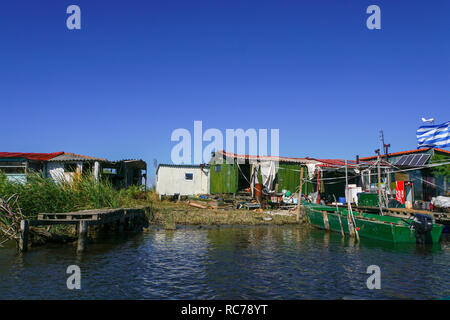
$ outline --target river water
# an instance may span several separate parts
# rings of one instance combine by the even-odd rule
[[[357,244],[347,238],[343,240],[339,234],[298,226],[261,227],[184,228],[171,231],[153,229],[136,235],[109,237],[89,245],[86,252],[77,255],[75,245],[51,245],[33,248],[25,254],[18,254],[12,244],[0,250],[0,299],[438,299],[450,296],[450,242],[417,249],[415,245],[394,245],[364,240]],[[78,265],[81,270],[81,290],[67,290],[66,281],[69,276],[66,272],[68,265]],[[381,273],[381,289],[368,289],[366,283],[369,276],[366,272],[369,265],[379,265]]]

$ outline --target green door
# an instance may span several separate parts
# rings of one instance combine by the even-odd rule
[[[215,164],[211,165],[210,170],[210,194],[221,193],[237,193],[238,169],[235,164],[223,164]]]

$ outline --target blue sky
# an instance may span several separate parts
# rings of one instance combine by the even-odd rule
[[[435,117],[438,124],[450,120],[450,1],[266,1],[262,0],[150,1],[41,0],[37,1],[3,1],[0,7],[0,107],[3,115],[0,130],[0,151],[29,152],[66,151],[112,159],[141,158],[147,161],[152,172],[153,159],[170,163],[170,152],[175,143],[170,141],[171,132],[178,127],[193,130],[194,120],[202,120],[204,129],[280,128],[280,155],[287,156],[354,159],[355,155],[370,156],[379,145],[379,130],[383,128],[386,141],[392,145],[392,152],[416,148],[415,132],[422,116]],[[66,25],[66,9],[71,3],[81,7],[81,30],[67,30]],[[381,30],[368,30],[366,9],[371,3],[381,7]]]

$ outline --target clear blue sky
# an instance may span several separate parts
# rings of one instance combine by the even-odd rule
[[[384,129],[386,141],[392,145],[392,152],[416,148],[415,132],[422,116],[435,117],[438,124],[450,119],[450,1],[266,1],[262,0],[152,1],[39,0],[35,1],[3,1],[0,7],[0,103],[2,118],[0,129],[0,151],[33,152],[66,151],[112,159],[141,158],[147,161],[151,172],[154,158],[161,162],[170,162],[170,152],[175,143],[170,141],[171,132],[177,128],[193,129],[193,120],[202,120],[204,129],[211,128],[280,128],[280,155],[354,159],[356,154],[369,157],[379,145],[379,130]],[[66,8],[73,3],[81,7],[82,30],[71,31],[66,28]],[[367,30],[365,9],[373,3],[381,7],[381,30]]]

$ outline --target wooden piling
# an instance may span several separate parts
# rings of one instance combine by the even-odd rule
[[[301,213],[301,203],[302,193],[303,175],[303,169],[304,171],[303,165],[300,170],[300,175],[299,188],[297,206],[297,212],[296,221],[298,222],[300,221]]]
[[[121,217],[118,222],[119,224],[119,232],[123,232],[124,231],[125,221],[125,217]]]
[[[354,225],[352,220],[350,211],[348,211],[347,218],[347,220],[349,232],[350,237],[355,237],[355,232]]]
[[[324,224],[324,229],[326,230],[330,230],[329,222],[328,217],[328,215],[326,211],[322,211],[322,213]]]
[[[88,230],[88,222],[86,221],[80,221],[79,224],[79,231],[78,240],[77,251],[80,252],[81,252],[85,251],[86,247],[87,238]]]
[[[134,231],[135,221],[134,222],[135,217],[133,213],[129,218],[129,227],[131,231]]]
[[[377,170],[378,188],[378,203],[380,210],[380,214],[383,215],[383,213],[381,209],[382,207],[382,193],[381,178],[381,174],[380,165],[381,159],[379,154],[378,153],[377,160]]]
[[[347,160],[345,160],[345,196],[347,204],[348,212],[347,216],[347,220],[350,237],[354,237],[355,235],[355,226],[354,226],[352,217],[351,200],[352,200],[349,194],[348,179],[348,175]]]
[[[24,252],[27,251],[28,247],[28,237],[29,227],[29,223],[28,221],[24,219],[25,220],[21,220],[20,227],[20,233],[19,246],[19,250],[20,252]]]

